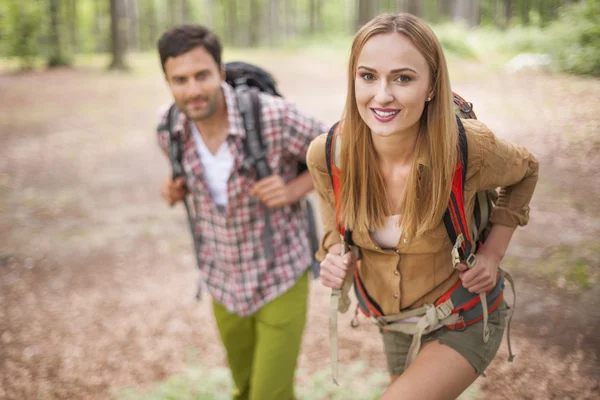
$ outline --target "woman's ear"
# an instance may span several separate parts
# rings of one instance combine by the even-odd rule
[[[433,88],[430,88],[427,95],[428,96],[428,100],[427,100],[428,102],[432,100],[434,96],[434,93]]]

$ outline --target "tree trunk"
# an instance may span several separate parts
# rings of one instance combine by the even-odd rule
[[[123,16],[124,13],[123,0],[110,0],[111,30],[111,44],[112,60],[109,69],[114,70],[127,70],[128,68],[125,62],[125,54],[127,33],[126,26],[126,20]]]
[[[261,17],[260,8],[260,4],[258,0],[252,0],[250,3],[250,11],[249,9],[250,20],[248,21],[249,35],[249,44],[251,47],[255,47],[259,45],[260,39],[260,23]]]
[[[267,29],[268,41],[271,46],[274,46],[277,42],[276,37],[278,36],[279,30],[278,20],[279,15],[278,10],[279,10],[278,5],[278,0],[268,0],[268,14]]]
[[[169,28],[171,28],[178,24],[179,20],[178,22],[177,4],[174,0],[170,0],[167,2],[168,6],[168,21]]]
[[[520,0],[520,4],[519,11],[521,23],[526,26],[530,24],[530,19],[529,15],[531,10],[532,5],[532,1],[530,0]]]
[[[61,36],[60,15],[60,0],[50,0],[49,5],[50,23],[49,40],[50,54],[48,60],[48,67],[55,67],[69,65],[69,63],[63,52]]]
[[[454,4],[454,10],[453,14],[455,20],[462,22],[469,27],[474,27],[478,25],[480,21],[480,13],[479,0],[456,0]]]
[[[357,30],[374,17],[375,13],[379,11],[379,5],[377,0],[358,0],[358,10],[356,22]]]
[[[313,35],[321,30],[321,18],[322,0],[310,0],[309,33]]]
[[[504,8],[505,14],[505,22],[507,29],[510,25],[511,19],[512,19],[513,11],[513,0],[505,0],[504,2],[505,10]]]
[[[444,0],[446,1],[441,1],[438,3],[439,7],[438,9],[438,13],[443,20],[451,20],[453,17],[453,13],[455,0]]]
[[[125,12],[128,23],[127,28],[126,26],[128,39],[127,40],[127,44],[130,50],[139,50],[140,46],[139,39],[139,15],[138,0],[126,0],[126,12]]]
[[[190,22],[191,21],[190,10],[189,4],[187,0],[181,0],[181,23],[186,24]]]
[[[226,0],[226,6],[224,7],[226,26],[226,42],[233,45],[237,44],[237,23],[238,23],[236,7],[235,0]]]
[[[78,26],[79,20],[78,16],[77,1],[75,0],[69,0],[68,5],[69,33],[71,48],[72,53],[79,51],[78,33]]]
[[[422,2],[419,0],[407,0],[405,1],[406,5],[406,12],[414,15],[420,17],[422,14]]]

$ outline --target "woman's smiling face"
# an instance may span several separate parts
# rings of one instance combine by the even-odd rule
[[[357,68],[355,74],[355,94],[357,106],[360,115],[373,134],[380,136],[389,136],[417,128],[427,100],[432,94],[430,79],[431,72],[426,60],[413,43],[407,36],[397,33],[389,33],[372,36],[365,44],[357,60]]]

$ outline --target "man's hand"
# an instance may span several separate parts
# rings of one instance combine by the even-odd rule
[[[488,255],[485,251],[481,251],[476,254],[476,263],[470,271],[466,265],[462,263],[457,266],[457,269],[462,272],[458,275],[462,281],[463,286],[472,293],[479,293],[486,292],[492,289],[496,285],[497,274],[500,258]]]
[[[269,208],[278,208],[290,204],[294,199],[292,191],[287,187],[280,175],[272,175],[259,181],[253,187],[251,194],[256,197]]]
[[[161,196],[168,204],[172,206],[178,202],[183,200],[188,191],[186,185],[184,177],[179,177],[174,181],[169,177],[161,186]]]

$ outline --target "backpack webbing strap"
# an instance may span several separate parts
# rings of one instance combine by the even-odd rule
[[[259,91],[257,88],[247,86],[246,84],[241,84],[235,88],[237,102],[241,113],[246,135],[244,142],[247,157],[243,164],[247,167],[254,166],[257,174],[257,180],[263,179],[271,175],[271,170],[267,162],[266,157],[267,152],[262,140],[261,113],[261,103],[258,95]],[[264,221],[263,244],[266,260],[273,260],[275,253],[272,245],[273,231],[271,224],[271,213],[269,207],[265,206]]]
[[[179,117],[180,111],[174,103],[169,109],[167,115],[166,127],[169,133],[169,153],[172,169],[172,180],[174,181],[181,177],[185,177],[185,173],[182,164],[182,153],[180,135],[174,131]],[[200,237],[195,234],[193,213],[186,195],[183,200],[193,241],[195,254],[198,268],[200,266],[199,249],[201,244]],[[196,300],[201,300],[202,292],[201,285],[199,281],[196,296]]]
[[[474,245],[471,241],[464,209],[464,184],[466,180],[466,176],[468,161],[468,145],[465,131],[458,115],[456,118],[459,132],[458,147],[460,158],[454,175],[449,205],[444,215],[444,223],[449,237],[453,245],[452,254],[452,258],[453,266],[456,268],[461,261],[464,261],[468,269],[475,267],[476,259],[473,251]],[[487,296],[485,292],[481,292],[480,296],[483,318],[483,340],[485,344],[489,339],[490,332],[488,324],[488,311]]]

